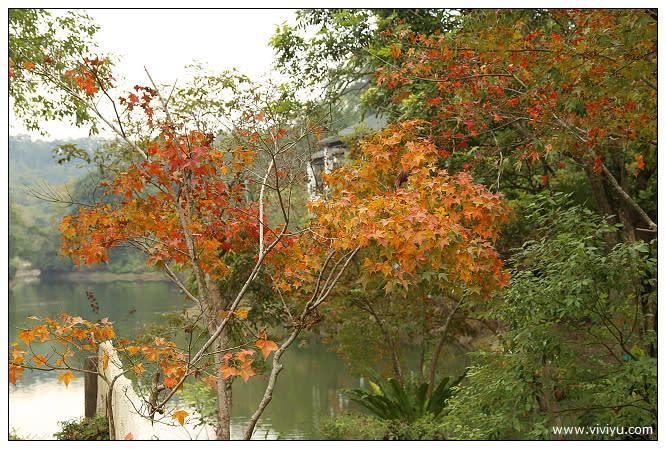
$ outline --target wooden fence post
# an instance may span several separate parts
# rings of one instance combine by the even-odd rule
[[[84,369],[93,372],[86,372],[84,378],[85,413],[85,418],[91,418],[95,416],[97,407],[98,373],[97,375],[98,364],[98,360],[96,356],[89,356],[85,358]]]

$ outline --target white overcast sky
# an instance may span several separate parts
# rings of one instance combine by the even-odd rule
[[[121,59],[113,73],[126,79],[126,87],[150,84],[143,68],[147,67],[157,84],[170,84],[184,79],[185,66],[196,60],[206,64],[211,71],[218,72],[235,67],[255,80],[270,73],[274,53],[268,43],[277,26],[286,21],[294,22],[295,9],[82,9],[101,27],[95,38],[102,52],[112,54]],[[44,127],[50,134],[49,138],[63,139],[69,137],[82,137],[87,135],[87,129],[69,126],[65,123],[46,123]],[[12,116],[10,111],[9,123],[11,135],[29,133]],[[54,10],[53,14],[63,13],[63,10]],[[36,133],[32,133],[34,138],[42,138]]]

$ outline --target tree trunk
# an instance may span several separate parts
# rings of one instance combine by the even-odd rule
[[[231,440],[230,430],[232,399],[231,383],[221,377],[221,376],[217,383],[217,404],[218,408],[217,413],[216,439],[221,440]],[[222,354],[216,352],[214,358],[216,367],[223,365]]]
[[[551,374],[551,362],[547,361],[543,368],[543,385],[545,386],[537,397],[541,411],[552,414],[552,425],[561,428],[563,424],[557,404],[557,401],[551,393],[550,380],[552,379]],[[555,434],[555,439],[560,440],[565,438],[561,435]]]
[[[602,217],[604,217],[612,215],[613,217],[609,220],[611,225],[617,224],[617,217],[608,200],[608,196],[601,176],[588,167],[586,167],[585,170],[587,176],[598,214]],[[603,235],[608,248],[611,249],[621,241],[617,232],[607,232]]]
[[[220,378],[217,383],[217,416],[216,439],[221,440],[231,440],[230,429],[232,401],[231,378],[224,380],[220,374]],[[211,278],[210,274],[205,274],[206,285],[210,298],[211,311],[208,315],[208,330],[211,335],[215,332],[219,324],[217,319],[221,317],[217,312],[225,310],[225,304],[223,303],[218,284]],[[228,348],[228,338],[227,329],[224,329],[213,346],[214,355],[215,369],[219,370],[225,363],[223,351]]]
[[[396,344],[390,334],[390,330],[385,330],[385,333],[391,354],[393,368],[397,379],[400,383],[404,385],[404,381],[401,367],[397,350]]]
[[[427,395],[430,399],[434,390],[435,379],[436,375],[437,367],[438,362],[442,348],[446,339],[451,322],[454,315],[462,303],[464,298],[459,298],[452,309],[448,316],[444,326],[437,346],[435,352],[433,356],[432,365],[430,371],[428,391]]]
[[[404,385],[403,376],[396,345],[393,338],[392,338],[390,329],[387,329],[384,322],[377,314],[369,301],[366,301],[366,305],[367,309],[371,314],[385,337],[391,356],[392,367],[397,380]]]

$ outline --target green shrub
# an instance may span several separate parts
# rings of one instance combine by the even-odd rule
[[[99,415],[92,418],[85,418],[81,420],[72,420],[59,422],[63,430],[54,434],[57,440],[109,440],[109,430],[107,418]]]
[[[320,430],[321,438],[327,440],[446,440],[443,422],[429,415],[410,423],[398,420],[385,420],[372,416],[349,412],[344,412],[343,414],[323,419],[320,423]]]
[[[391,440],[421,440],[425,441],[438,440],[446,440],[445,425],[441,420],[430,415],[426,415],[411,423],[407,423],[399,421],[390,421],[388,439]]]
[[[355,413],[345,412],[342,414],[323,419],[320,424],[320,431],[322,439],[327,440],[384,440],[388,439],[389,431],[389,422],[369,415],[362,415]]]

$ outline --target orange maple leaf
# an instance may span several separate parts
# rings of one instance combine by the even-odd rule
[[[133,367],[133,371],[139,376],[143,373],[141,372],[145,372],[145,369],[143,368],[141,363],[140,363]]]
[[[241,308],[236,311],[233,313],[237,316],[242,319],[246,319],[248,315],[247,309]]]
[[[172,389],[178,384],[178,379],[176,376],[172,376],[170,377],[166,377],[163,382],[164,386],[165,386]]]
[[[189,414],[188,412],[181,410],[173,413],[172,416],[173,419],[177,419],[181,425],[184,425],[184,420]]]
[[[136,346],[130,345],[128,347],[127,345],[125,349],[131,354],[134,354],[140,350],[140,348]]]
[[[9,365],[9,380],[12,384],[16,385],[16,380],[21,380],[24,369],[23,367],[16,365],[10,362]]]
[[[23,360],[23,355],[26,352],[21,350],[17,347],[15,347],[11,352],[13,358],[16,363],[21,363]]]
[[[130,431],[129,433],[125,435],[124,440],[134,440],[133,434]]]
[[[251,361],[249,360],[242,364],[241,369],[240,369],[238,374],[242,377],[245,382],[251,377],[257,374],[251,367]]]
[[[64,382],[65,384],[67,388],[69,384],[72,379],[75,379],[75,377],[71,371],[68,371],[68,372],[60,374],[60,377],[57,383]]]
[[[34,331],[27,330],[23,330],[18,333],[18,339],[23,341],[26,345],[29,345],[32,340],[35,340]]]
[[[603,153],[599,154],[595,161],[593,170],[598,173],[601,173],[603,169],[602,168],[602,161],[601,159],[603,155]]]
[[[638,155],[637,157],[636,155],[636,161],[638,162],[637,167],[640,170],[644,170],[645,166],[645,164],[642,155]]]
[[[47,324],[42,326],[36,327],[34,329],[34,333],[37,338],[38,336],[41,342],[42,342],[50,340],[49,334],[50,336],[50,334],[47,328]]]
[[[260,348],[266,360],[271,351],[275,351],[279,348],[278,347],[276,343],[272,341],[263,339],[259,339],[255,344],[256,347]]]
[[[226,365],[222,367],[221,366],[220,370],[222,373],[224,379],[226,379],[231,376],[234,376],[239,374],[239,370],[236,369],[236,368]]]
[[[207,385],[216,389],[217,389],[217,382],[220,379],[214,376],[209,376],[207,377],[202,379],[206,385]]]
[[[158,361],[162,352],[161,350],[152,347],[146,346],[145,345],[142,349],[147,360],[150,361]]]

